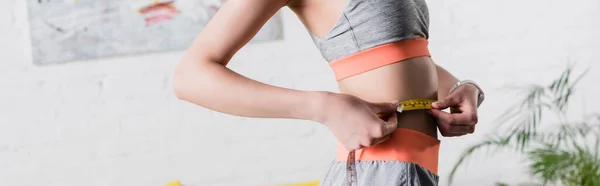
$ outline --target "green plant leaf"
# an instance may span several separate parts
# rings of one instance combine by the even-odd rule
[[[593,186],[600,185],[599,165],[598,152],[600,148],[600,113],[593,115],[591,120],[584,120],[580,122],[570,122],[566,116],[569,101],[573,95],[575,86],[589,70],[588,69],[574,79],[570,65],[559,77],[546,86],[535,85],[527,86],[522,101],[509,108],[493,121],[499,126],[508,125],[508,130],[500,135],[475,144],[465,149],[450,172],[448,184],[451,185],[456,172],[460,166],[478,150],[491,147],[498,149],[508,148],[520,153],[525,153],[531,162],[529,166],[532,175],[537,178],[545,185],[552,183],[558,183],[568,186]],[[585,140],[588,136],[596,137],[595,145],[591,148],[577,143]],[[556,126],[551,125],[546,121],[559,121],[560,125]],[[547,118],[545,116],[557,117],[555,119]]]
[[[449,175],[448,185],[451,185],[453,181],[454,176],[459,167],[471,156],[478,150],[483,149],[481,148],[499,147],[503,147],[509,145],[510,137],[511,136],[508,137],[492,139],[485,140],[466,149],[463,153],[459,158],[457,162],[452,169]]]

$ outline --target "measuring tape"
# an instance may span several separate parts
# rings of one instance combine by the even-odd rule
[[[435,100],[423,99],[412,99],[414,100],[409,100],[401,102],[399,102],[399,105],[397,111],[399,113],[401,113],[405,111],[418,110],[425,110],[432,109],[431,104],[436,101]],[[357,183],[357,179],[355,155],[355,151],[353,150],[349,152],[346,164],[347,185],[350,186],[355,186]],[[384,116],[380,114],[376,115],[381,118]]]

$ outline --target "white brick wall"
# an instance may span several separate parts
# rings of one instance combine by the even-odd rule
[[[213,112],[175,99],[171,87],[171,74],[182,52],[150,54],[41,67],[34,66],[30,63],[27,15],[24,2],[19,0],[0,0],[0,185],[13,186],[63,186],[67,185],[114,186],[139,186],[162,185],[176,178],[194,185],[266,185],[284,182],[308,181],[318,178],[325,170],[335,151],[335,139],[325,128],[315,123],[287,120],[241,118]],[[567,61],[576,62],[579,67],[593,67],[600,58],[600,0],[557,1],[553,0],[502,1],[454,0],[428,0],[431,16],[431,49],[436,61],[461,78],[475,79],[486,89],[488,99],[480,111],[481,118],[477,134],[461,138],[443,139],[440,161],[441,183],[445,185],[447,173],[462,149],[482,138],[492,129],[489,122],[503,110],[508,96],[498,88],[515,83],[536,83],[547,82],[558,74]],[[306,90],[324,90],[337,91],[331,72],[311,42],[303,26],[288,9],[283,9],[286,41],[253,44],[244,48],[235,56],[231,65],[233,69],[254,79],[275,85]],[[528,178],[521,172],[523,166],[514,154],[503,154],[490,159],[480,158],[473,159],[466,170],[460,171],[457,185],[490,185],[497,180],[517,182]],[[589,112],[598,110],[600,89],[594,81],[600,78],[597,68],[592,70],[583,83],[573,108]]]

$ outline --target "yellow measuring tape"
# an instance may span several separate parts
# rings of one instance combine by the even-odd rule
[[[419,110],[425,110],[432,109],[431,104],[436,100],[424,99],[414,99],[400,102],[398,107],[397,112],[401,113],[406,111]],[[355,164],[355,151],[351,151],[348,156],[347,165],[346,167],[347,169],[346,173],[347,177],[347,184],[350,186],[356,185],[357,181],[356,171]],[[307,182],[303,183],[289,184],[283,186],[318,186],[321,181],[315,181]],[[382,114],[378,114],[378,117],[382,118],[383,116]]]
[[[431,104],[436,101],[435,100],[425,99],[412,99],[414,100],[403,101],[398,104],[404,107],[402,110],[403,111],[418,110],[423,110],[432,109],[432,108]]]
[[[431,104],[436,101],[435,100],[425,99],[414,99],[406,101],[400,102],[398,107],[397,112],[401,113],[405,111],[418,110],[423,110],[432,109],[432,108]],[[381,118],[384,116],[381,114],[376,115]]]
[[[432,109],[432,108],[431,104],[436,101],[435,100],[423,99],[412,99],[414,100],[409,100],[401,102],[399,102],[399,105],[396,112],[401,113],[406,111],[417,110],[423,110]],[[357,183],[357,176],[355,164],[356,160],[355,159],[355,152],[354,150],[349,152],[347,160],[346,169],[346,174],[347,176],[346,181],[348,186],[355,186]],[[384,115],[378,114],[378,117],[382,118],[383,116]]]
[[[432,109],[431,104],[436,100],[424,99],[414,99],[400,102],[398,107],[397,112],[401,113],[406,111],[417,110],[423,110]],[[349,154],[347,164],[348,185],[353,185],[357,183],[356,177],[355,158],[355,154],[353,150]],[[284,186],[317,186],[320,184],[320,180],[313,181],[300,183],[281,185]],[[169,183],[165,186],[183,186],[178,180]],[[385,117],[381,114],[378,114],[378,117],[382,118]]]

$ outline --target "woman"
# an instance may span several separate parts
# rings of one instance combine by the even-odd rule
[[[239,116],[267,118],[289,118],[315,121],[328,127],[339,141],[338,156],[320,185],[341,185],[345,180],[345,161],[349,151],[356,150],[358,185],[396,186],[401,185],[437,185],[438,180],[437,171],[439,143],[437,136],[437,125],[444,136],[460,136],[473,132],[476,121],[476,110],[483,98],[480,88],[471,81],[459,81],[432,61],[427,46],[429,17],[425,0],[229,0],[219,10],[192,44],[177,68],[174,81],[174,88],[179,98],[216,111]],[[308,29],[321,53],[333,69],[339,85],[340,93],[294,90],[268,85],[249,79],[226,68],[231,57],[252,38],[266,21],[284,6],[289,7]],[[432,110],[407,112],[396,115],[397,101],[416,99],[435,99],[441,98],[440,104],[434,104]],[[385,119],[378,118],[376,114],[391,114]],[[453,114],[441,111],[449,106]]]

